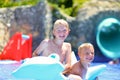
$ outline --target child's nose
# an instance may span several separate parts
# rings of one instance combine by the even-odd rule
[[[93,53],[91,52],[88,54],[91,56],[93,56]]]

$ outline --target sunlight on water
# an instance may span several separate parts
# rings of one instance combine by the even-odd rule
[[[120,74],[120,64],[113,64],[115,65],[105,64],[107,65],[107,69],[98,76],[98,80],[120,80],[120,76],[119,78]],[[100,65],[97,63],[95,64],[93,65]],[[101,64],[101,63],[100,62],[100,64]]]

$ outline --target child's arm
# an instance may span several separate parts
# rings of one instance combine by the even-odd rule
[[[68,76],[69,80],[82,80],[82,78],[80,76],[72,74],[71,74]]]
[[[67,50],[66,57],[65,70],[64,69],[63,74],[69,73],[69,72],[71,68],[71,52],[72,54],[71,48],[71,44],[69,43],[67,43]]]
[[[34,56],[32,57],[41,55],[44,50],[47,46],[48,44],[48,40],[43,40],[33,53],[32,56]]]

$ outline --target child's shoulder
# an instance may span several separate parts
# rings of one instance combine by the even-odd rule
[[[72,65],[72,67],[77,66],[79,66],[79,62],[81,61],[78,61]]]
[[[64,42],[64,45],[69,46],[71,46],[71,44],[67,42]]]
[[[43,43],[47,43],[50,42],[50,39],[45,39],[41,42]]]
[[[43,41],[47,42],[51,40],[49,39],[44,39]]]
[[[41,45],[48,45],[50,42],[50,40],[48,39],[44,39],[41,43]]]

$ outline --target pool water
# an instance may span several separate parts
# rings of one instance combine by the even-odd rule
[[[12,77],[12,72],[16,69],[21,65],[21,62],[12,62],[12,63],[9,61],[0,61],[0,80],[27,80],[25,79],[18,79],[13,76]],[[32,78],[31,80],[33,80]],[[29,80],[30,80],[30,79],[29,78]]]
[[[9,64],[0,64],[0,80],[18,80],[16,79],[11,75],[12,71],[13,71],[21,65],[21,63],[13,63]]]
[[[98,76],[98,80],[120,80],[120,64],[116,64],[112,65],[105,63],[94,63],[91,65],[95,65],[106,64],[107,66],[106,70],[103,72]],[[19,63],[15,63],[7,64],[0,63],[0,80],[27,80],[25,79],[17,79],[13,76],[11,75],[12,71],[13,71],[21,65],[20,61]]]
[[[99,75],[98,78],[100,80],[120,80],[120,64],[113,64],[115,65],[106,64],[107,66],[106,70]]]

